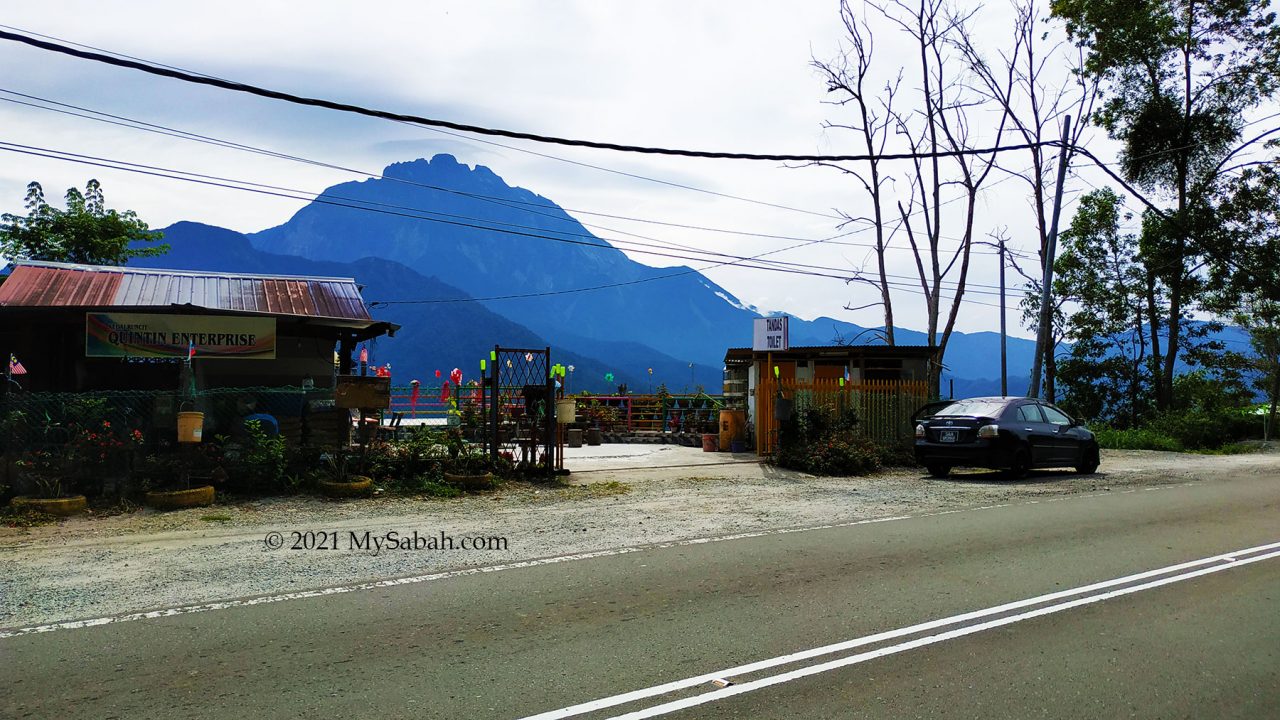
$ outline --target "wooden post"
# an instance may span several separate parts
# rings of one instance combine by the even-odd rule
[[[1007,375],[1007,343],[1005,297],[1005,238],[1001,236],[999,242],[999,255],[1000,271],[999,275],[1000,331],[1001,385],[1001,396],[1008,396]]]

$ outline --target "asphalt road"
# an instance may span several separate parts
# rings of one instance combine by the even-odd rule
[[[1280,479],[1249,475],[1127,492],[1080,496],[840,527],[669,547],[326,596],[0,638],[0,718],[77,718],[522,718],[693,677],[688,686],[607,701],[596,711],[559,716],[598,718],[634,713],[633,717],[887,718],[1280,717],[1280,558],[1276,549],[1236,552],[1280,542]],[[900,629],[897,635],[737,674],[719,671]],[[1021,601],[1022,605],[957,621],[947,618]],[[1189,563],[1184,567],[1133,579],[1134,574]],[[1123,577],[1102,589],[1066,592]],[[911,629],[938,619],[937,628]],[[734,683],[722,689],[710,677]]]

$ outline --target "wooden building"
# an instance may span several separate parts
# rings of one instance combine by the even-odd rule
[[[847,346],[799,346],[770,353],[749,348],[730,348],[724,357],[725,371],[724,391],[727,402],[746,408],[749,420],[755,422],[756,392],[762,377],[773,372],[769,363],[778,368],[778,378],[783,381],[834,380],[845,377],[851,384],[866,381],[926,381],[934,351],[926,346],[851,345]]]
[[[333,387],[335,371],[349,373],[357,343],[396,332],[396,325],[371,319],[354,278],[272,276],[18,261],[0,285],[0,358],[17,357],[28,372],[15,378],[26,391],[177,390],[188,358],[197,388],[298,386],[308,382],[319,388]]]

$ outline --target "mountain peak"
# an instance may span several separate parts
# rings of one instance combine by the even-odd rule
[[[419,181],[432,179],[473,176],[473,180],[487,182],[501,179],[486,166],[477,164],[473,167],[458,161],[455,156],[445,153],[435,154],[430,160],[423,158],[410,161],[393,163],[385,168],[383,172],[384,177]]]

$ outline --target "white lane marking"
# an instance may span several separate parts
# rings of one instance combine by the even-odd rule
[[[0,631],[0,639],[31,634],[91,627],[117,623],[159,618],[350,593],[358,591],[417,584],[451,578],[627,554],[649,550],[664,549],[770,536],[849,527],[911,519],[916,516],[901,515],[797,528],[785,528],[755,531],[580,553],[480,567],[460,569],[410,577],[398,578],[303,591],[193,605],[80,620],[59,622]]]
[[[1229,561],[1237,556],[1279,549],[1280,541],[1268,544],[1230,552],[1065,590],[909,626],[725,669],[542,713],[524,718],[521,720],[558,720],[685,689],[721,678],[730,678],[884,641],[915,634],[1010,611],[1181,571],[1209,564]]]
[[[1216,565],[1153,581],[1034,610],[921,638],[741,684],[737,684],[718,690],[617,716],[609,720],[642,720],[818,674],[995,628],[1051,614],[1174,583],[1183,581],[1261,561],[1280,557],[1280,551],[1239,560],[1233,564]]]

